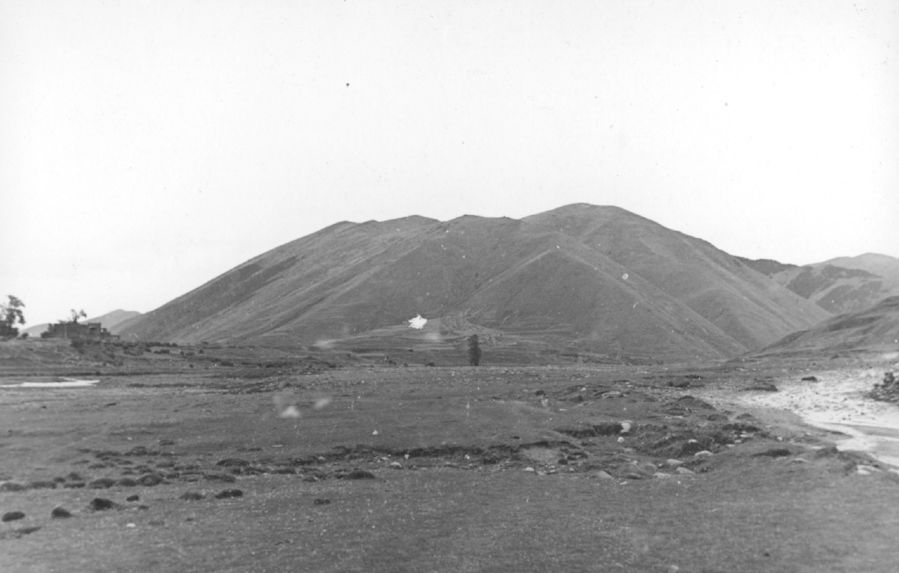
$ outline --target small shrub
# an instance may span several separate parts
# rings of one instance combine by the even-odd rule
[[[481,355],[481,351],[479,344],[478,336],[475,334],[468,338],[468,354],[469,364],[472,366],[479,366]]]

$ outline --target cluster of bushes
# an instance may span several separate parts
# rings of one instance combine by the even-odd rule
[[[869,394],[870,397],[876,400],[899,403],[899,382],[892,371],[888,371],[884,375],[883,381],[875,385],[873,389]]]
[[[72,339],[70,342],[71,347],[90,360],[100,362],[117,365],[121,365],[121,360],[117,357],[113,344],[104,341],[84,339]]]

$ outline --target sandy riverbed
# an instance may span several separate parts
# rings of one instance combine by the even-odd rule
[[[806,422],[814,426],[844,434],[845,438],[835,440],[839,449],[846,450],[858,450],[871,453],[883,462],[899,468],[899,405],[875,401],[865,397],[865,393],[871,390],[875,384],[881,381],[886,370],[899,371],[899,362],[886,367],[831,370],[813,373],[817,381],[799,380],[795,377],[775,381],[779,392],[748,392],[741,395],[740,401],[755,406],[786,410],[797,414]]]

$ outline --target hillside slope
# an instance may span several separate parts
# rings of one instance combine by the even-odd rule
[[[840,315],[827,320],[811,328],[791,334],[759,352],[761,355],[776,354],[867,350],[872,351],[899,351],[899,295],[884,299],[874,306],[858,312]]]
[[[465,216],[446,222],[414,216],[385,222],[339,223],[260,255],[131,323],[124,334],[146,339],[190,342],[211,341],[282,345],[353,339],[381,333],[388,338],[405,329],[405,321],[419,314],[433,321],[420,336],[450,340],[486,328],[494,339],[505,336],[599,352],[666,357],[725,357],[763,346],[795,330],[808,327],[827,317],[828,313],[708,243],[671,230],[619,208],[577,204],[518,220]]]

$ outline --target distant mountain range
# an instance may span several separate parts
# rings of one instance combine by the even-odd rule
[[[887,297],[899,294],[899,259],[879,254],[869,253],[854,257],[841,257],[819,263],[801,266],[785,264],[769,260],[751,261],[747,259],[740,259],[745,263],[770,277],[792,291],[814,302],[829,312],[835,314],[860,311],[870,307]]]
[[[141,316],[141,312],[129,311],[118,309],[97,317],[92,317],[84,320],[83,322],[100,322],[111,334],[117,334],[131,322]],[[29,337],[39,337],[49,327],[49,323],[42,323],[23,330],[23,333],[27,333]]]
[[[457,345],[473,332],[495,348],[562,348],[569,352],[641,357],[660,360],[728,357],[765,346],[793,332],[809,328],[831,316],[818,300],[800,294],[778,275],[800,267],[739,259],[705,242],[616,207],[575,204],[520,219],[465,216],[445,222],[417,216],[382,222],[338,223],[258,256],[126,325],[122,335],[146,340],[281,345],[321,345],[360,349],[413,349],[430,344]],[[419,314],[429,320],[422,330],[409,329],[407,321]]]
[[[855,351],[885,351],[896,352],[899,348],[899,296],[893,296],[882,300],[873,306],[857,312],[844,314],[829,319],[811,328],[794,333],[757,353],[761,355],[778,354],[808,354],[826,352]]]

